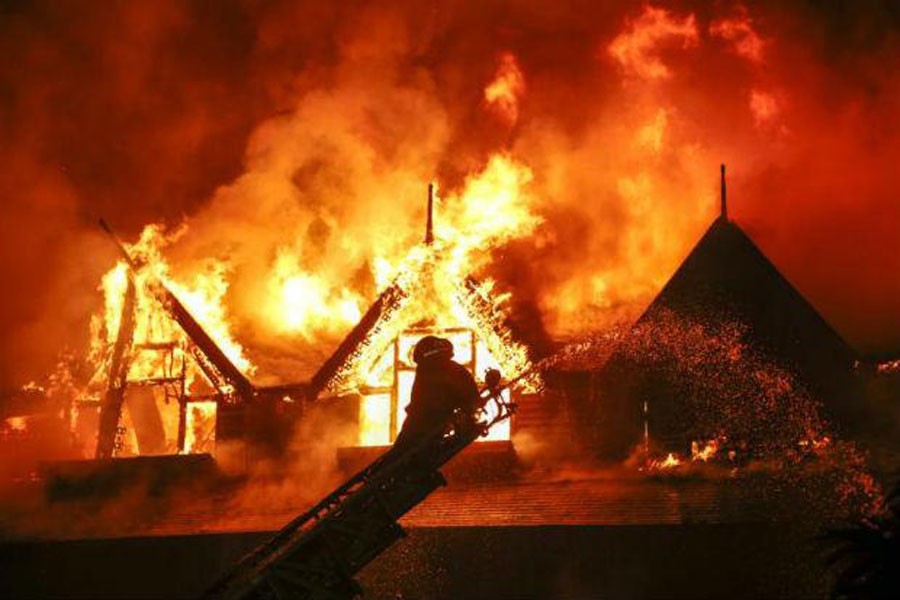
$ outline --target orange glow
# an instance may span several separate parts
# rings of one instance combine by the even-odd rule
[[[358,442],[359,446],[381,446],[390,444],[391,400],[391,394],[369,394],[362,397],[360,408],[359,433]]]
[[[454,360],[468,367],[479,383],[483,385],[483,375],[487,369],[501,367],[484,342],[476,338],[474,348],[472,342],[474,335],[472,330],[468,329],[447,331],[435,329],[400,332],[395,344],[388,347],[376,363],[379,376],[373,377],[371,370],[367,380],[370,386],[376,378],[383,383],[379,390],[364,394],[360,406],[359,432],[357,442],[361,446],[376,446],[389,444],[402,427],[405,420],[415,374],[415,364],[412,359],[412,351],[415,345],[424,335],[433,334],[448,338],[454,345]],[[505,420],[492,427],[488,434],[478,441],[495,441],[508,440],[510,436],[509,420]],[[489,420],[496,416],[497,407],[489,402],[485,409],[484,420]],[[396,392],[396,411],[392,410],[392,396]],[[396,390],[379,391],[393,386],[394,376],[396,377]],[[392,412],[396,423],[396,431],[391,430]],[[503,399],[508,402],[510,398],[508,390],[503,392]],[[394,368],[396,351],[396,373]]]
[[[657,80],[666,79],[671,76],[671,70],[663,62],[658,53],[665,47],[671,45],[679,45],[684,48],[696,46],[699,39],[695,16],[692,14],[680,19],[667,10],[646,5],[641,15],[635,19],[627,21],[626,30],[614,39],[608,48],[609,53],[619,64],[627,74],[646,80]]]
[[[707,462],[717,454],[719,447],[719,442],[715,439],[713,439],[701,446],[699,442],[693,441],[691,445],[691,461],[698,461]]]
[[[541,221],[529,209],[531,170],[501,153],[492,157],[482,171],[468,179],[462,192],[448,199],[446,210],[440,198],[435,241],[430,245],[416,246],[393,272],[390,285],[402,292],[401,306],[375,326],[350,363],[346,364],[329,387],[336,392],[366,385],[377,389],[361,405],[359,445],[383,444],[386,436],[391,440],[403,423],[414,374],[411,350],[418,339],[429,332],[447,336],[454,344],[456,361],[467,365],[477,380],[482,381],[487,368],[496,368],[509,377],[526,371],[530,363],[525,347],[513,341],[502,324],[506,314],[502,306],[509,296],[494,294],[491,279],[467,288],[466,279],[486,259],[486,250],[510,238],[531,232]],[[391,415],[385,405],[383,388],[395,386],[394,431],[388,431]],[[487,440],[509,439],[509,421],[492,428]],[[418,323],[427,323],[427,329],[414,332],[404,332]],[[525,383],[533,387],[535,381]]]
[[[448,10],[433,18],[405,11],[364,11],[326,35],[335,43],[303,43],[310,52],[328,47],[328,56],[289,62],[248,81],[264,82],[264,94],[232,94],[236,104],[217,112],[202,100],[197,118],[145,144],[147,155],[130,155],[127,165],[151,165],[106,180],[148,179],[135,206],[105,208],[116,223],[149,222],[184,213],[186,225],[176,230],[148,224],[130,250],[145,264],[133,276],[138,295],[128,380],[167,379],[198,400],[215,392],[192,359],[190,342],[160,308],[154,281],[165,281],[241,371],[276,385],[308,378],[384,290],[395,290],[397,299],[331,383],[328,391],[360,394],[360,444],[385,444],[402,424],[411,375],[396,368],[393,344],[411,332],[463,330],[475,336],[469,348],[456,344],[461,362],[471,353],[477,378],[489,362],[509,378],[530,366],[529,355],[503,326],[509,306],[535,321],[535,333],[554,342],[639,315],[715,216],[718,163],[729,163],[732,217],[761,241],[776,265],[810,297],[837,326],[852,312],[828,301],[828,289],[858,290],[832,279],[893,272],[884,244],[867,249],[872,260],[853,260],[859,267],[825,273],[824,261],[802,260],[804,248],[831,248],[812,237],[841,229],[845,220],[893,208],[883,192],[895,138],[883,135],[894,121],[896,77],[882,73],[894,50],[856,60],[852,49],[778,35],[798,30],[771,8],[734,4],[703,7],[652,2],[622,4],[568,16],[566,10],[513,6],[496,14],[496,31],[473,34],[467,8]],[[91,323],[93,381],[69,416],[93,414],[104,390],[130,272],[121,262],[102,277],[103,306]],[[83,182],[100,179],[84,164],[41,157],[77,171],[59,176],[69,203],[92,197]],[[443,185],[434,207],[435,243],[416,246],[423,233],[426,182],[436,179]],[[216,153],[216,158],[174,165],[156,149],[174,140],[174,148]],[[300,39],[262,28],[260,56],[298,56],[275,46]],[[852,235],[851,250],[884,238],[890,217],[872,222],[873,236]],[[198,84],[190,74],[188,99],[211,89],[236,90],[232,85]],[[239,124],[215,122],[224,114],[243,113],[244,104],[254,106]],[[848,60],[825,60],[820,51],[839,47]],[[176,426],[165,412],[166,441],[170,450]],[[58,205],[50,204],[54,215],[81,214]],[[873,114],[886,126],[870,128]],[[820,271],[804,281],[806,268]],[[240,72],[226,67],[209,74]],[[145,123],[173,123],[146,117]]]
[[[666,110],[661,108],[657,112],[653,120],[642,127],[638,130],[638,142],[655,153],[659,153],[663,147],[664,136],[668,122],[668,114]]]
[[[279,254],[272,268],[269,282],[271,303],[266,313],[271,317],[274,328],[279,331],[299,334],[310,340],[317,332],[328,331],[342,331],[356,323],[361,317],[360,306],[363,298],[339,284],[325,281],[321,277],[300,270],[298,258],[287,249],[283,249]]]
[[[217,403],[213,401],[196,401],[187,403],[186,416],[184,453],[213,453],[215,442]]]
[[[515,56],[509,52],[504,52],[500,57],[499,64],[493,80],[484,88],[484,99],[489,109],[510,124],[514,124],[519,118],[519,103],[525,92],[526,87],[524,75],[519,66]]]
[[[709,29],[710,35],[720,38],[732,44],[734,51],[739,55],[753,63],[759,63],[763,62],[764,42],[755,30],[745,7],[740,6],[737,16],[730,18],[724,18],[713,21]]]
[[[142,265],[134,275],[136,290],[134,344],[149,344],[167,342],[178,342],[177,356],[181,358],[188,340],[175,322],[171,320],[163,307],[157,286],[159,282],[165,284],[181,301],[233,363],[245,373],[252,374],[255,368],[244,355],[243,348],[234,340],[224,302],[228,286],[226,265],[219,261],[207,260],[194,274],[189,284],[182,284],[169,276],[170,266],[161,253],[164,247],[185,233],[184,229],[167,236],[159,225],[148,225],[142,232],[138,242],[129,248]],[[94,357],[97,365],[102,366],[108,348],[115,343],[119,328],[128,274],[128,266],[122,260],[103,276],[101,287],[105,299],[103,314],[95,316],[92,325]],[[163,376],[160,356],[150,353],[136,353],[130,365],[128,379],[143,379]],[[188,374],[189,383],[195,381],[200,372],[193,368]],[[97,375],[104,378],[105,370],[100,367]]]
[[[651,470],[656,469],[662,470],[675,468],[682,464],[682,460],[673,453],[669,453],[662,461],[654,460],[650,461],[649,467]]]
[[[17,417],[12,417],[5,419],[5,423],[8,428],[13,431],[22,432],[27,431],[27,418],[19,416]]]
[[[127,382],[166,382],[168,393],[178,393],[183,382],[185,395],[210,393],[210,383],[191,355],[192,343],[165,310],[160,284],[165,285],[183,304],[236,367],[246,374],[252,374],[255,368],[246,357],[242,346],[235,341],[225,304],[229,271],[225,262],[210,259],[203,261],[181,282],[171,276],[169,264],[161,250],[185,234],[185,228],[167,235],[159,225],[147,225],[129,251],[140,266],[132,274],[124,261],[120,261],[103,276],[100,287],[104,297],[103,311],[93,316],[91,327],[91,360],[95,369],[90,388],[94,391],[81,397],[81,403],[98,404],[106,387],[111,350],[118,336],[128,278],[133,277],[135,287],[134,330],[128,354]],[[164,430],[166,452],[176,452],[178,429],[177,409],[163,398],[163,390],[152,392],[156,412]],[[115,454],[121,456],[139,454],[133,413],[125,402],[120,425],[125,429]],[[186,416],[196,431],[215,423],[215,402],[190,402],[191,411]],[[185,451],[210,452],[215,436],[204,429],[200,437],[189,428],[186,435]],[[70,426],[73,431],[79,428],[78,413],[75,409]]]
[[[778,116],[780,109],[778,102],[772,94],[762,91],[754,89],[750,95],[750,106],[753,116],[755,124],[759,126],[769,123]]]

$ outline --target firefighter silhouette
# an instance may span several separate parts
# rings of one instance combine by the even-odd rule
[[[410,402],[406,409],[407,417],[395,442],[395,447],[409,447],[442,426],[449,426],[452,421],[456,427],[473,426],[476,412],[482,405],[478,387],[471,373],[464,367],[453,360],[453,345],[449,340],[433,336],[425,336],[417,342],[413,352],[413,359],[416,364],[416,373],[412,388]]]

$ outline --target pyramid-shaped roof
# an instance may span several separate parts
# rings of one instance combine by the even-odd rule
[[[846,377],[852,370],[857,354],[775,267],[738,225],[723,215],[717,218],[641,317],[637,323],[653,318],[663,310],[701,322],[712,323],[733,318],[747,327],[747,340],[788,368],[792,369],[811,390],[827,400],[835,399],[846,392]]]
[[[851,414],[853,376],[856,353],[775,267],[736,223],[729,220],[724,209],[635,324],[636,329],[645,324],[664,323],[673,316],[711,328],[736,322],[742,325],[745,341],[769,359],[796,374],[797,380],[825,403],[827,415],[845,420]],[[596,415],[603,452],[611,456],[626,456],[643,432],[640,405],[650,400],[656,438],[678,434],[682,430],[672,425],[681,419],[680,404],[686,400],[676,389],[666,389],[654,397],[649,389],[656,389],[658,372],[631,363],[627,342],[622,342],[599,370],[600,385],[604,392],[603,405]]]

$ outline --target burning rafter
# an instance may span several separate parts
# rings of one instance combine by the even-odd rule
[[[345,392],[358,387],[366,378],[367,372],[400,332],[419,323],[429,316],[427,309],[440,308],[441,313],[434,317],[432,325],[460,325],[472,328],[510,376],[528,370],[530,363],[525,347],[514,340],[512,333],[504,323],[506,316],[500,306],[506,297],[490,298],[491,283],[480,283],[473,277],[468,277],[461,283],[450,282],[443,271],[443,247],[427,245],[415,248],[401,272],[379,297],[313,378],[310,392],[313,396],[326,390],[335,393]],[[537,380],[527,382],[526,391],[533,391]]]
[[[212,339],[179,299],[157,274],[152,274],[147,284],[148,289],[164,309],[170,318],[176,322],[193,343],[192,353],[204,372],[220,392],[235,393],[244,400],[250,400],[256,392],[249,380],[233,363]],[[104,220],[100,219],[99,224],[111,237],[131,270],[136,271],[141,268]],[[129,283],[133,295],[133,278],[129,275]],[[132,296],[131,305],[135,302]],[[123,309],[123,318],[126,313]]]

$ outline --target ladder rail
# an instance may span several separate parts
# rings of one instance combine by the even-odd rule
[[[273,586],[272,577],[285,568],[291,569],[306,568],[298,565],[284,566],[303,551],[305,545],[315,547],[316,543],[328,543],[328,535],[350,534],[341,530],[344,520],[350,528],[355,517],[390,537],[379,540],[376,547],[355,549],[359,563],[349,568],[337,556],[327,564],[340,564],[340,568],[325,569],[321,576],[327,588],[329,575],[343,586],[351,586],[353,575],[403,534],[403,530],[396,521],[445,482],[437,470],[496,424],[510,417],[516,406],[502,402],[499,394],[490,394],[499,407],[496,416],[488,421],[455,428],[448,434],[446,425],[436,429],[413,446],[401,452],[391,448],[353,476],[318,503],[286,525],[268,541],[252,551],[237,563],[204,594],[205,599],[232,599],[256,597]],[[393,493],[399,503],[392,512],[388,497]],[[307,562],[326,559],[313,553]]]

